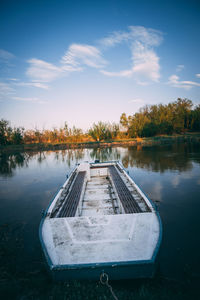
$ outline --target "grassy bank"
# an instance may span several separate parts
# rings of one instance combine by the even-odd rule
[[[153,137],[143,138],[136,138],[130,139],[116,140],[97,142],[87,142],[65,143],[55,143],[57,144],[49,143],[40,143],[30,144],[12,145],[0,146],[0,151],[7,151],[5,152],[14,151],[34,151],[57,150],[73,149],[82,148],[112,147],[117,146],[136,146],[140,145],[145,146],[149,146],[157,144],[168,144],[178,142],[178,143],[187,142],[191,142],[200,143],[200,132],[196,133],[197,132],[193,133],[178,134],[168,135],[162,135]]]

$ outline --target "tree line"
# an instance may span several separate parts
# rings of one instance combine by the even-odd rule
[[[193,110],[193,104],[191,100],[178,98],[177,101],[172,102],[166,105],[161,104],[157,105],[148,105],[142,108],[138,112],[133,115],[126,116],[124,112],[120,118],[120,123],[124,128],[126,130],[126,134],[131,138],[138,137],[148,137],[163,134],[182,133],[188,131],[200,131],[200,105],[196,106]]]
[[[9,121],[2,119],[0,121],[0,145],[8,145],[40,143],[70,143],[100,141],[111,141],[122,139],[141,137],[149,137],[163,134],[182,133],[188,131],[200,131],[200,105],[194,107],[194,106],[191,100],[178,98],[177,100],[166,105],[161,104],[157,105],[148,105],[140,109],[137,113],[128,116],[124,113],[121,115],[119,123],[99,122],[93,124],[85,134],[82,129],[74,127],[70,128],[66,122],[61,128],[54,128],[51,130],[46,129],[42,130],[37,129],[30,130],[26,130],[22,127],[16,127],[12,128]]]

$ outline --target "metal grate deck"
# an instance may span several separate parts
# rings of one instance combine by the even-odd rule
[[[130,213],[141,213],[142,211],[138,204],[122,179],[114,166],[109,166],[110,173],[119,198],[121,202],[124,209],[125,213],[129,214]]]
[[[76,213],[77,208],[79,203],[83,185],[84,181],[84,176],[85,178],[86,172],[84,171],[80,171],[82,172],[79,172],[73,184],[72,188],[64,202],[64,204],[62,208],[57,217],[74,217]]]

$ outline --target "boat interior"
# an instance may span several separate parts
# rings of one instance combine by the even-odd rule
[[[63,186],[57,197],[55,204],[49,217],[54,218],[82,216],[109,215],[151,212],[151,209],[144,200],[140,193],[138,192],[137,187],[133,182],[131,182],[125,171],[117,163],[103,164],[96,164],[82,163],[75,170]]]

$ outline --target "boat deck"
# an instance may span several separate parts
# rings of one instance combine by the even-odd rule
[[[117,213],[118,206],[116,200],[115,195],[110,182],[106,176],[94,176],[89,179],[91,180],[87,182],[87,183],[82,206],[81,216],[107,215],[112,215]]]
[[[85,264],[97,263],[134,261],[151,259],[158,240],[159,230],[158,219],[154,213],[144,213],[140,214],[129,214],[109,215],[86,216],[70,218],[50,218],[46,219],[43,225],[43,238],[46,246],[47,246],[49,255],[54,265],[62,265]]]

